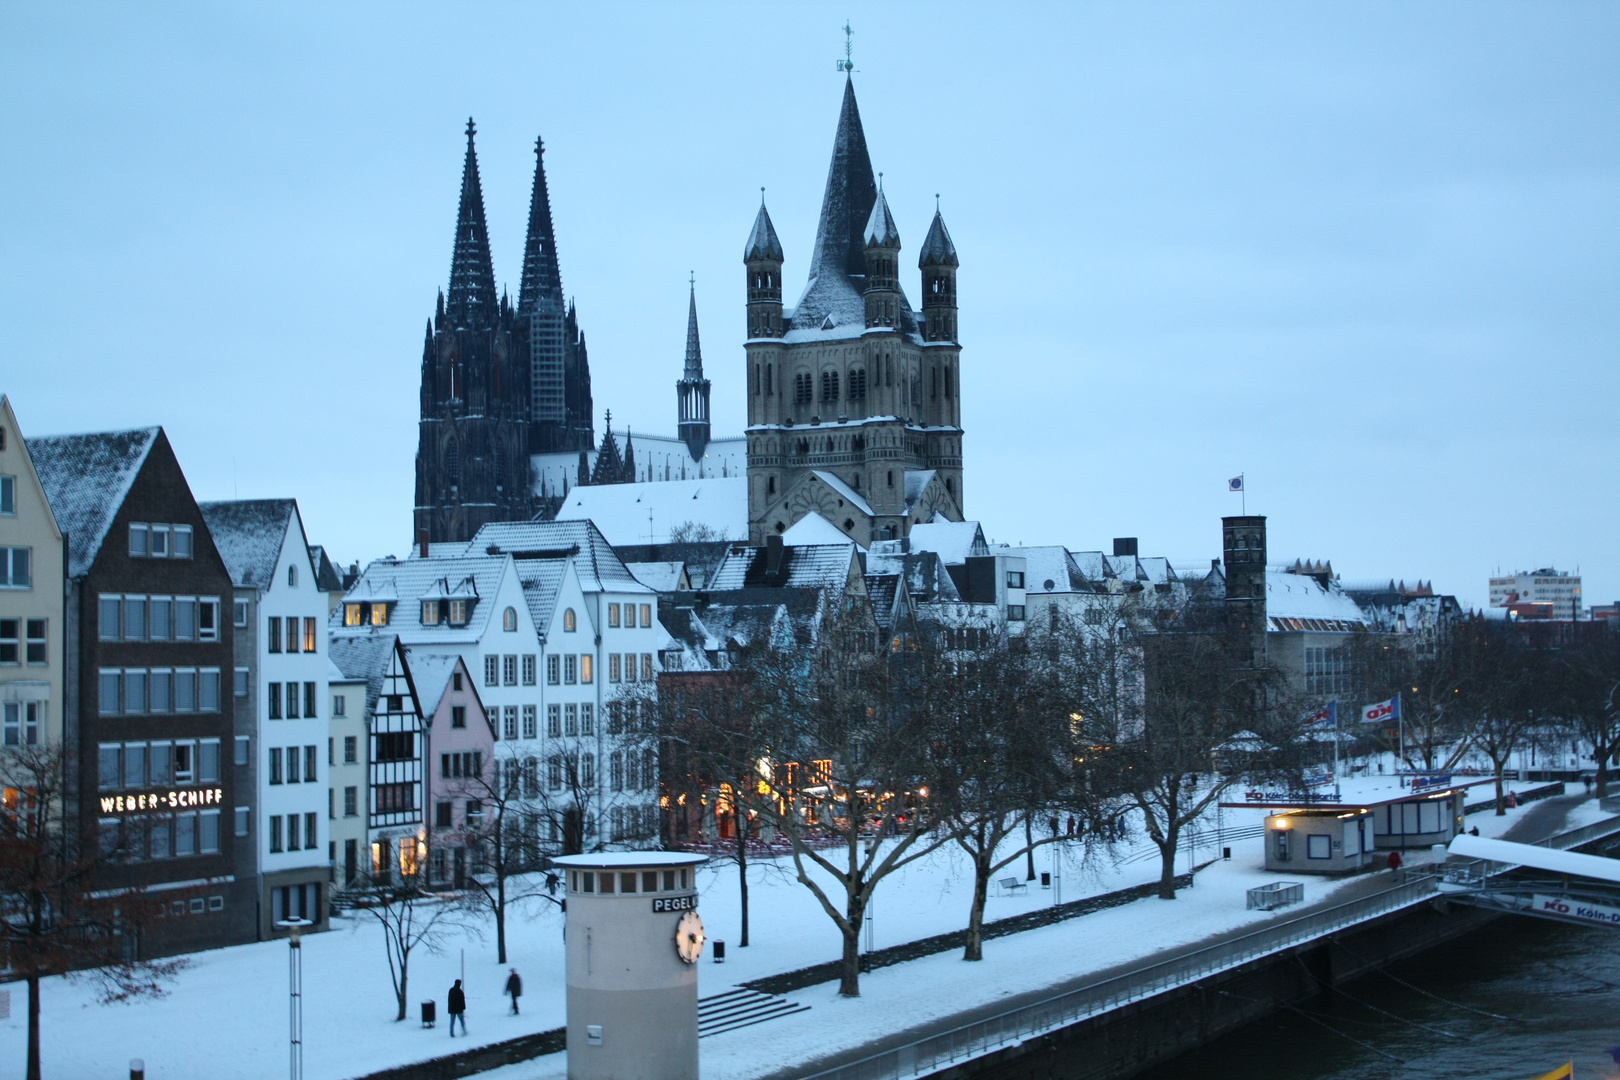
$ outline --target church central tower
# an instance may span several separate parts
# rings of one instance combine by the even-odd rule
[[[763,202],[746,245],[747,313],[748,488],[750,541],[758,545],[814,511],[860,543],[900,537],[937,515],[961,521],[963,502],[956,294],[957,254],[937,209],[919,255],[923,294],[922,318],[912,309],[899,279],[901,237],[888,203],[873,173],[851,79],[847,79],[806,287],[796,307],[786,310],[781,300],[784,252]]]

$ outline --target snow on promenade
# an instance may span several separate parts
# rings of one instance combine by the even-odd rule
[[[967,965],[955,950],[864,975],[861,1000],[839,1000],[834,982],[790,995],[813,1006],[809,1012],[706,1039],[701,1043],[705,1080],[744,1080],[938,1018],[1275,916],[1245,910],[1243,890],[1280,877],[1262,872],[1258,837],[1233,843],[1233,860],[1212,865],[1173,903],[1147,900],[986,943],[984,962]],[[525,978],[521,1017],[511,1017],[501,991],[507,968],[496,964],[492,927],[480,938],[456,935],[437,956],[421,950],[412,957],[409,1017],[397,1024],[379,931],[364,914],[335,920],[333,931],[304,938],[306,1074],[311,1080],[338,1080],[564,1024],[561,916],[547,903],[509,921],[509,961]],[[229,1076],[249,1080],[287,1075],[287,945],[277,940],[196,954],[166,998],[123,1005],[99,1006],[89,983],[52,978],[44,983],[42,1025],[44,1075],[52,1078],[126,1075],[130,1057],[144,1058],[151,1079]],[[723,865],[701,872],[701,911],[711,937],[730,942],[726,964],[699,963],[701,995],[720,993],[739,982],[837,958],[840,936],[812,896],[779,864],[759,863],[750,868],[751,948],[737,949],[738,900],[735,866]],[[965,926],[972,882],[964,857],[951,847],[887,879],[876,892],[876,945],[881,948]],[[1063,870],[1064,901],[1156,880],[1157,857]],[[0,1021],[0,1076],[20,1071],[25,1044],[25,987],[13,982],[11,1019]],[[444,994],[460,971],[465,949],[470,1038],[450,1041],[444,1019]],[[1052,905],[1055,894],[1036,885],[1006,898],[993,888],[986,919],[998,919]],[[563,1056],[552,1056],[483,1075],[500,1080],[561,1074]],[[1321,900],[1346,883],[1305,877],[1305,902]],[[1469,820],[1495,836],[1525,811],[1501,819],[1482,812]],[[439,1001],[440,1027],[423,1030],[417,1019],[420,1001]],[[1228,830],[1259,824],[1261,812],[1244,809],[1223,814]],[[1036,855],[1037,871],[1052,869],[1050,849]],[[1022,875],[1023,860],[996,876]],[[1211,834],[1199,859],[1216,855]]]

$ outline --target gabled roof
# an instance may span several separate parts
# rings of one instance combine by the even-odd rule
[[[30,469],[34,469],[36,479],[39,475],[33,463],[27,439],[22,436],[20,425],[7,395],[0,392],[0,424],[5,424],[13,434],[16,449]],[[62,534],[54,512],[51,507],[47,494],[44,501],[45,514],[54,537],[60,539]],[[43,483],[39,490],[44,494]],[[17,492],[17,498],[21,498],[21,492]]]
[[[317,588],[324,592],[344,592],[341,575],[322,545],[309,545],[309,554],[315,568]]]
[[[674,592],[689,587],[685,583],[689,578],[684,561],[675,560],[644,562],[627,562],[626,566],[638,581],[657,592],[662,593]]]
[[[373,711],[398,640],[395,635],[386,633],[362,636],[332,636],[329,642],[329,657],[332,664],[348,679],[365,681],[367,688],[367,712]]]
[[[990,553],[979,523],[975,521],[956,522],[937,520],[913,526],[908,537],[910,551],[936,551],[946,565],[962,565],[968,556],[984,556]],[[907,473],[908,483],[912,474]]]
[[[904,473],[905,489],[905,502],[909,511],[922,496],[927,487],[937,474],[937,470],[909,470]]]
[[[856,546],[852,541],[840,544],[810,545],[782,548],[781,565],[775,574],[769,572],[769,548],[740,545],[732,548],[715,572],[707,588],[713,592],[749,588],[798,588],[842,590],[849,584],[856,557]]]
[[[459,665],[466,672],[459,654],[430,652],[417,648],[407,648],[406,659],[410,670],[412,683],[416,691],[422,716],[429,719],[436,713],[451,682],[451,678]],[[477,696],[476,688],[469,674],[463,683]]]
[[[367,566],[356,584],[345,596],[345,601],[393,602],[387,628],[347,627],[342,624],[342,608],[334,611],[329,629],[335,640],[339,635],[366,636],[379,631],[398,636],[406,645],[435,643],[449,640],[474,641],[482,637],[491,619],[498,617],[494,607],[511,560],[503,555],[398,560],[381,558]],[[425,627],[421,623],[421,599],[443,594],[447,589],[479,598],[471,607],[467,624],[455,627],[446,623]]]
[[[1304,575],[1268,570],[1266,574],[1266,614],[1273,630],[1342,630],[1365,627],[1366,617],[1355,601],[1336,589],[1326,589],[1314,578]]]
[[[877,516],[865,498],[834,473],[823,470],[811,470],[809,475],[828,485],[838,496],[843,498],[868,517]],[[910,474],[908,473],[908,488]]]
[[[906,541],[878,541],[867,556],[866,565],[868,581],[875,575],[897,575],[904,579],[908,594],[917,602],[960,602],[960,594],[956,584],[945,568],[945,563],[939,553],[928,550],[901,550]]]
[[[583,591],[650,592],[630,572],[597,527],[591,521],[560,520],[547,522],[520,522],[490,523],[483,526],[468,545],[468,554],[511,554],[518,562],[573,556]]]
[[[285,538],[297,508],[293,499],[265,499],[198,503],[199,508],[235,586],[265,589],[272,584]]]
[[[26,444],[60,530],[69,538],[69,577],[82,577],[94,562],[112,522],[162,431],[159,426],[125,431],[27,438]]]
[[[835,525],[828,521],[817,512],[812,511],[788,528],[782,535],[783,543],[791,547],[807,545],[849,543],[850,539]]]

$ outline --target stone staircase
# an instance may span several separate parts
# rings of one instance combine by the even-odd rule
[[[808,1010],[811,1006],[789,1001],[779,996],[739,988],[727,992],[699,999],[699,1038],[765,1022],[783,1016]]]

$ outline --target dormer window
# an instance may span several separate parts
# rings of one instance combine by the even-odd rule
[[[572,633],[576,631],[577,627],[577,620],[575,611],[570,608],[564,610],[563,619],[563,631]]]
[[[343,624],[347,627],[357,627],[364,624],[360,602],[346,602],[344,606],[344,615]]]
[[[438,600],[424,600],[421,604],[421,624],[426,625],[437,625],[440,621],[440,606]]]
[[[371,626],[380,627],[388,625],[388,605],[384,601],[363,606],[369,606],[369,621]]]
[[[468,602],[464,599],[451,599],[449,603],[449,622],[455,626],[461,626],[466,624],[468,620]]]

